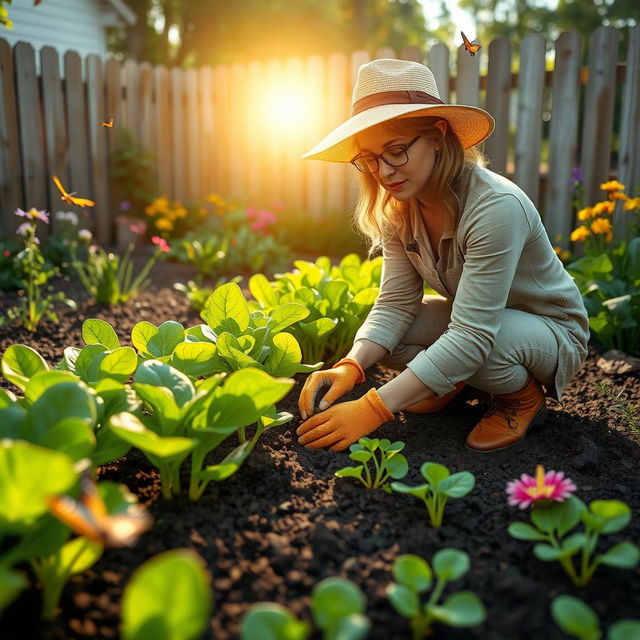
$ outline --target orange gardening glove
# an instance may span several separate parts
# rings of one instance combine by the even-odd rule
[[[343,358],[330,369],[311,373],[306,380],[300,395],[298,404],[301,417],[305,420],[314,414],[316,397],[321,388],[330,387],[319,404],[319,409],[323,410],[330,406],[338,399],[351,391],[355,385],[365,381],[365,372],[357,361],[347,358]]]
[[[296,432],[299,437],[298,442],[308,448],[316,449],[329,447],[332,451],[342,451],[360,438],[368,435],[386,421],[395,418],[373,387],[363,396],[355,401],[340,403],[310,418],[298,427]]]

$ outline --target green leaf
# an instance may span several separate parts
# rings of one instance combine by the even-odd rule
[[[156,333],[149,337],[146,347],[147,352],[155,358],[159,358],[165,356],[171,356],[176,346],[185,340],[185,336],[184,327],[180,323],[173,321],[166,321],[159,326]]]
[[[158,435],[165,436],[175,435],[176,429],[180,423],[182,412],[169,389],[152,385],[140,383],[134,383],[133,387],[140,398],[157,420],[157,425],[153,429]]]
[[[106,353],[99,363],[98,368],[98,379],[111,378],[123,383],[126,382],[136,369],[138,362],[136,351],[132,347],[126,346]]]
[[[310,632],[309,625],[305,622],[297,620],[285,607],[275,603],[264,602],[252,605],[242,619],[241,634],[241,640],[306,640]]]
[[[215,357],[217,349],[215,345],[207,342],[182,342],[174,348],[169,364],[176,369],[191,377],[196,378],[210,375],[216,371],[219,364]]]
[[[330,630],[325,634],[326,640],[364,640],[367,636],[370,630],[371,624],[369,620],[363,614],[352,614],[341,619],[334,628]]]
[[[374,455],[369,451],[364,450],[360,449],[361,450],[355,450],[349,454],[349,458],[357,462],[363,463],[367,463]]]
[[[408,472],[408,462],[405,456],[401,454],[396,454],[393,458],[388,459],[385,466],[391,478],[398,479],[404,478]]]
[[[465,496],[474,488],[475,482],[475,477],[470,472],[464,471],[452,475],[442,480],[438,488],[439,491],[452,498],[459,498]]]
[[[68,455],[72,460],[77,461],[90,456],[96,447],[96,437],[92,428],[84,421],[74,417],[70,417],[59,421],[51,426],[43,436],[38,443],[39,444],[48,448],[57,450]]]
[[[49,366],[39,353],[34,349],[26,345],[18,344],[13,344],[6,349],[2,357],[1,364],[2,373],[6,379],[14,384],[22,390],[24,390],[29,379],[39,372],[49,370]]]
[[[426,462],[421,465],[420,470],[422,475],[432,487],[434,492],[438,489],[439,485],[445,478],[449,477],[450,473],[447,467],[441,464],[433,462]]]
[[[602,636],[598,617],[592,609],[582,601],[570,595],[562,595],[557,597],[552,601],[551,608],[552,617],[558,626],[566,633],[581,639],[582,640],[599,640]]]
[[[408,618],[412,618],[418,615],[420,611],[420,602],[416,593],[404,585],[393,583],[387,587],[387,595],[394,609],[401,615]]]
[[[302,353],[299,345],[296,339],[289,333],[284,332],[273,336],[273,346],[264,363],[265,370],[271,375],[289,377],[295,375],[302,358]]]
[[[558,560],[566,555],[568,555],[561,549],[557,549],[548,544],[540,543],[535,545],[533,550],[536,557],[540,560],[545,562],[554,561]]]
[[[420,499],[424,499],[430,491],[430,485],[426,484],[417,486],[410,486],[400,482],[392,482],[391,485],[392,490],[399,493],[408,494]]]
[[[76,374],[89,384],[94,384],[98,382],[98,371],[99,359],[107,351],[106,346],[99,344],[91,344],[82,348],[78,354],[74,364],[74,369]]]
[[[147,345],[151,338],[158,333],[158,327],[147,321],[142,321],[135,324],[131,333],[131,339],[134,346],[140,354],[151,356]]]
[[[249,280],[248,285],[251,293],[257,301],[261,302],[264,307],[272,307],[278,305],[278,296],[274,288],[264,274],[254,274]]]
[[[192,640],[199,638],[209,624],[212,606],[210,579],[202,560],[195,552],[187,549],[177,549],[156,555],[146,562],[134,572],[124,591],[121,605],[123,622],[123,640],[175,640]]]
[[[232,476],[241,466],[251,452],[253,447],[252,441],[248,440],[231,451],[219,464],[208,466],[203,470],[197,473],[196,477],[203,480],[222,481]]]
[[[46,390],[55,385],[64,382],[77,382],[80,378],[76,375],[68,371],[53,370],[37,372],[28,382],[24,390],[24,394],[28,405],[32,405]]]
[[[515,522],[508,525],[508,533],[513,537],[520,540],[546,540],[547,538],[544,534],[540,532],[534,527],[527,523]]]
[[[422,558],[416,555],[410,554],[405,554],[398,557],[395,562],[392,570],[394,578],[397,582],[407,587],[413,592],[420,593],[426,591],[431,588],[432,582],[432,571],[428,563]]]
[[[78,574],[84,572],[95,564],[102,557],[103,546],[84,537],[76,537],[64,545],[58,553],[54,554],[57,560],[52,566],[56,568],[56,576],[63,579],[67,576]]]
[[[432,614],[436,620],[443,622],[452,627],[470,627],[475,626],[483,622],[486,617],[486,611],[483,604],[476,594],[466,591],[461,591],[450,596],[439,606],[425,606],[426,611]]]
[[[638,640],[640,637],[640,620],[632,620],[619,620],[608,628],[608,640]],[[1,609],[1,601],[0,603],[0,611]]]
[[[601,555],[597,557],[597,562],[608,566],[631,569],[637,567],[640,557],[640,553],[637,546],[629,542],[620,542]]]
[[[596,516],[603,521],[602,532],[607,534],[617,532],[626,527],[631,518],[631,510],[627,504],[618,500],[594,500],[589,505],[590,511]]]
[[[120,347],[120,342],[115,331],[111,325],[105,321],[100,319],[88,319],[83,322],[82,329],[82,337],[86,345],[93,344],[102,344],[109,350],[114,350]]]
[[[134,377],[134,381],[141,383],[148,384],[169,389],[180,407],[193,398],[195,393],[195,389],[189,378],[179,371],[169,365],[156,360],[148,360],[139,365]]]
[[[309,315],[309,311],[304,305],[296,303],[287,303],[273,310],[269,315],[274,320],[275,324],[271,326],[271,334],[273,335],[282,330],[305,318]]]
[[[433,555],[433,569],[435,573],[439,578],[448,582],[454,580],[458,579],[467,573],[470,565],[468,554],[463,551],[451,548],[446,548],[440,550]]]
[[[314,588],[311,595],[311,612],[316,623],[322,630],[328,630],[337,625],[340,620],[352,614],[362,614],[365,609],[365,599],[360,589],[351,581],[339,578],[333,577],[322,580]]]
[[[323,317],[307,323],[300,322],[299,326],[302,332],[314,341],[324,337],[333,331],[338,325],[338,320],[336,319]]]
[[[77,482],[72,459],[65,454],[22,441],[2,440],[0,444],[0,508],[0,533],[19,534],[28,530],[38,518],[48,510],[48,500],[51,496],[66,493]]]
[[[365,467],[359,466],[357,467],[345,467],[336,471],[334,474],[335,476],[343,478],[354,478],[362,480],[363,473]]]
[[[228,283],[217,288],[207,300],[201,316],[213,330],[217,332],[227,331],[237,336],[246,330],[249,325],[249,308],[240,288],[236,283]]]
[[[0,613],[10,604],[16,599],[20,592],[28,586],[29,582],[23,572],[15,571],[0,566]]]

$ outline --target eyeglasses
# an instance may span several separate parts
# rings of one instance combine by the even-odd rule
[[[408,143],[403,145],[394,145],[387,148],[382,154],[362,154],[353,158],[351,162],[358,170],[364,173],[375,173],[379,168],[379,159],[382,159],[388,166],[397,167],[405,165],[409,160],[407,150],[422,136],[417,136]]]

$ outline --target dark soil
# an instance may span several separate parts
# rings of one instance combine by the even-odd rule
[[[553,640],[567,637],[557,629],[550,616],[550,599],[562,593],[576,594],[596,610],[605,628],[621,618],[640,618],[640,571],[600,567],[588,588],[575,589],[557,563],[542,563],[532,555],[532,543],[513,540],[505,530],[511,521],[527,519],[528,514],[506,504],[505,483],[523,473],[533,474],[537,462],[549,469],[562,470],[578,484],[578,496],[587,502],[596,499],[621,499],[635,511],[629,527],[605,539],[600,549],[624,539],[640,543],[640,439],[611,408],[593,384],[603,380],[616,391],[624,387],[630,400],[640,400],[640,376],[605,376],[596,365],[597,349],[593,347],[585,366],[567,388],[561,405],[550,400],[548,424],[530,433],[524,445],[489,454],[480,454],[464,448],[465,437],[486,409],[478,399],[458,401],[445,416],[435,417],[401,415],[374,435],[405,441],[410,470],[406,483],[418,484],[420,463],[429,460],[445,463],[453,472],[468,470],[476,476],[476,487],[467,497],[449,502],[441,530],[428,527],[425,508],[413,497],[368,490],[351,480],[334,478],[333,472],[350,463],[346,453],[314,452],[298,446],[294,432],[299,420],[266,433],[243,467],[229,480],[208,489],[199,503],[183,498],[168,502],[161,498],[159,478],[153,467],[136,451],[101,469],[100,478],[125,483],[150,509],[156,524],[132,549],[109,549],[92,569],[72,579],[63,593],[60,616],[54,623],[39,622],[40,593],[36,587],[28,588],[0,619],[0,635],[4,640],[100,638],[118,638],[120,598],[132,571],[156,553],[179,547],[193,548],[204,558],[211,572],[215,607],[209,630],[203,637],[224,640],[238,637],[241,617],[252,603],[271,600],[287,606],[298,616],[309,620],[309,596],[314,585],[323,578],[339,575],[353,580],[365,592],[373,639],[386,640],[411,638],[408,624],[394,611],[385,595],[394,559],[401,553],[415,553],[429,560],[442,547],[462,548],[470,555],[471,571],[445,591],[469,589],[480,595],[489,613],[485,623],[469,631],[437,626],[436,638],[497,640]],[[14,327],[1,330],[0,354],[12,343],[31,344],[53,365],[61,359],[65,345],[82,345],[81,324],[85,318],[100,317],[112,323],[124,344],[130,344],[130,332],[135,322],[145,319],[157,324],[172,318],[190,326],[200,321],[181,294],[170,289],[172,281],[194,276],[187,268],[169,263],[155,266],[153,287],[125,305],[111,310],[92,306],[70,281],[64,287],[79,300],[78,311],[61,310],[59,326],[44,323],[35,335]],[[375,366],[352,398],[388,380],[394,373]],[[295,389],[278,407],[296,414],[296,400],[305,376],[297,376]],[[7,306],[13,294],[0,294],[0,306]],[[227,443],[213,458],[217,461],[234,443]]]

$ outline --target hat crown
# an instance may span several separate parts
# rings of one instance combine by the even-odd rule
[[[427,93],[436,98],[440,98],[435,78],[431,70],[426,66],[416,62],[403,60],[385,58],[371,61],[360,66],[352,94],[352,104],[365,97],[383,92],[396,91],[419,91]]]

